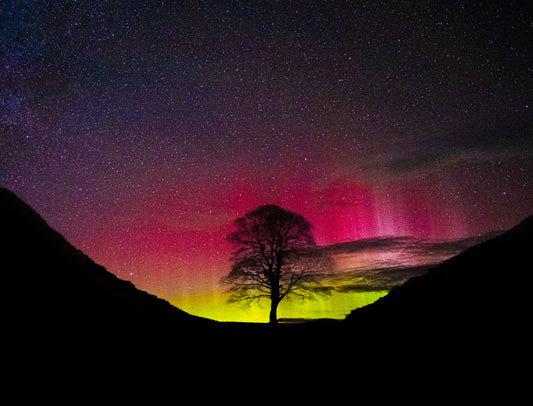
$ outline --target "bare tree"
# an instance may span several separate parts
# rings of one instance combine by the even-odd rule
[[[316,244],[312,232],[313,227],[304,217],[275,205],[265,205],[257,208],[234,221],[235,230],[226,236],[227,240],[236,246],[231,258],[232,268],[229,274],[222,281],[230,285],[230,301],[247,301],[248,303],[265,298],[271,301],[269,323],[277,323],[277,309],[280,302],[289,295],[310,298],[318,294],[328,294],[327,290],[321,290],[317,280],[332,264],[332,260],[316,248]]]

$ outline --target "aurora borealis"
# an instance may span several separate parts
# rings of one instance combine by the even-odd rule
[[[219,278],[227,273],[230,248],[224,240],[234,219],[261,204],[276,204],[305,216],[315,227],[315,238],[320,246],[382,236],[411,236],[418,239],[451,240],[507,229],[533,213],[533,176],[531,14],[523,2],[355,1],[53,1],[4,1],[0,7],[0,185],[12,189],[78,248],[121,278],[130,280],[138,287],[181,305],[187,297],[220,296]]]

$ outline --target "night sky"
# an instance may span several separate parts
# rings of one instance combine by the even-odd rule
[[[124,1],[1,1],[0,15],[0,185],[15,191],[73,244],[114,273],[167,300],[220,289],[218,281],[229,270],[228,259],[231,248],[223,239],[235,218],[263,203],[276,204],[305,216],[315,227],[315,239],[322,245],[381,236],[411,236],[422,239],[456,239],[509,228],[533,213],[532,55],[533,17],[525,1]]]

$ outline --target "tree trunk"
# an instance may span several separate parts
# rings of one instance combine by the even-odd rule
[[[272,279],[271,280],[271,306],[269,319],[269,323],[272,324],[277,324],[277,310],[280,299],[279,294],[279,278],[274,278]]]
[[[276,299],[272,298],[271,302],[271,306],[269,318],[269,323],[272,324],[276,324],[278,323],[277,316],[277,308],[279,303],[279,299],[277,297]]]

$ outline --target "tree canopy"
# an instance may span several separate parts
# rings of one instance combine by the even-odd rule
[[[230,285],[230,301],[245,301],[249,303],[264,298],[270,300],[271,305],[269,319],[270,323],[277,323],[277,309],[280,302],[289,295],[307,298],[326,293],[319,288],[319,279],[332,265],[332,260],[317,248],[312,232],[313,226],[303,216],[274,205],[263,205],[247,213],[234,221],[235,230],[227,235],[226,239],[236,247],[231,257],[232,269],[223,281]]]

